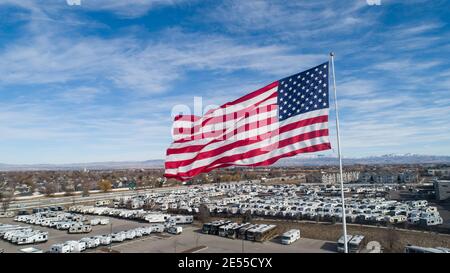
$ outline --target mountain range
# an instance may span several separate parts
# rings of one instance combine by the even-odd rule
[[[73,170],[94,169],[98,170],[115,169],[129,169],[152,168],[164,168],[164,160],[157,160],[135,161],[110,162],[75,163],[67,164],[0,164],[0,171],[16,171],[49,170]],[[362,164],[364,165],[395,164],[450,164],[450,156],[425,155],[411,154],[387,154],[387,155],[356,158],[343,158],[343,165]],[[285,158],[280,160],[273,166],[329,166],[338,165],[338,157],[319,155],[302,155],[300,156]]]

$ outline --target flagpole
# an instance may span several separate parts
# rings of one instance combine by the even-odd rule
[[[343,175],[342,160],[340,144],[339,121],[338,107],[337,98],[336,83],[335,79],[334,56],[334,52],[330,52],[333,79],[334,95],[335,112],[336,118],[337,145],[338,150],[339,164],[339,175],[341,190],[342,212],[342,220],[344,240],[344,252],[348,254],[347,237],[346,223],[345,202],[344,198]]]

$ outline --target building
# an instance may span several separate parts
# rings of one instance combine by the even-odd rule
[[[337,172],[334,172],[330,173],[323,173],[322,176],[322,183],[329,184],[333,184],[340,183],[339,177],[339,173]],[[354,182],[359,180],[360,172],[358,171],[350,171],[346,172],[343,172],[343,182],[345,183]]]
[[[434,183],[434,187],[436,196],[436,200],[441,201],[450,199],[450,180],[436,180]]]
[[[427,172],[429,175],[443,177],[450,177],[450,168],[442,168],[440,169],[428,169]]]

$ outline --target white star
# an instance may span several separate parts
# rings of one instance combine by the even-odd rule
[[[324,84],[323,83],[323,87],[326,87],[328,85]]]
[[[301,109],[297,109],[297,112],[301,111],[299,110]]]
[[[322,71],[319,71],[319,74],[322,74]]]
[[[314,95],[314,98],[317,98],[317,95]]]
[[[309,110],[309,107],[306,107],[306,110]]]
[[[296,98],[294,98],[293,100],[295,103],[296,99]]]
[[[302,86],[302,90],[306,89],[305,88],[305,86]]]
[[[289,90],[292,90],[292,87],[289,87]]]
[[[289,82],[293,81],[292,80],[292,78],[289,78]]]
[[[286,110],[282,111],[285,113],[288,111]]]
[[[323,106],[326,106],[326,103],[323,103]]]
[[[309,75],[309,71],[305,73],[307,74],[305,75]]]
[[[322,95],[325,97],[326,95],[325,91]]]
[[[290,99],[293,97],[290,95],[289,98]]]
[[[288,113],[289,116],[291,116],[291,113]]]
[[[301,106],[302,107],[305,105],[302,103]]]
[[[319,90],[318,93],[321,93],[323,91]]]
[[[319,84],[322,83],[322,80],[319,80]]]
[[[313,104],[313,101],[308,102],[311,104]]]
[[[306,83],[309,83],[309,80],[307,80]]]
[[[301,95],[301,98],[304,98],[304,95]]]
[[[288,107],[289,109],[291,106],[291,104],[289,104]]]
[[[301,102],[299,101],[295,102],[298,104]]]
[[[285,82],[283,81],[281,82],[282,86]]]
[[[286,106],[287,102],[286,101],[283,102]]]
[[[321,100],[323,99],[318,99],[319,102],[323,101]]]
[[[317,104],[315,104],[314,107],[317,108]]]
[[[306,98],[306,101],[310,100],[308,99],[310,98]]]
[[[328,65],[324,65],[323,68],[326,68],[327,66]]]
[[[300,83],[296,86],[300,87],[302,85]]]
[[[285,84],[284,87],[287,87],[289,85]]]
[[[314,89],[317,89],[318,87],[319,86],[315,86]]]
[[[327,75],[325,74],[322,76],[327,77]]]
[[[318,79],[318,77],[315,77],[316,82]]]
[[[314,74],[311,74],[310,77],[313,78],[314,76]]]
[[[294,85],[298,83],[296,82],[295,80],[293,83]]]
[[[296,107],[293,107],[293,110],[296,110]]]
[[[315,71],[318,71],[318,68],[315,68]]]
[[[280,101],[283,101],[283,98],[280,98]]]
[[[300,77],[300,75],[298,75],[297,78],[298,80]]]
[[[306,79],[303,77],[302,80],[303,81]]]

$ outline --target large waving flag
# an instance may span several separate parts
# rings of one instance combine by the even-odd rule
[[[181,180],[188,180],[201,173],[205,173],[217,168],[232,166],[262,166],[271,165],[281,158],[303,153],[315,152],[330,149],[328,125],[329,100],[328,83],[328,62],[310,69],[274,82],[262,88],[207,112],[204,116],[180,115],[175,117],[173,128],[174,141],[167,150],[165,166],[165,177]]]

